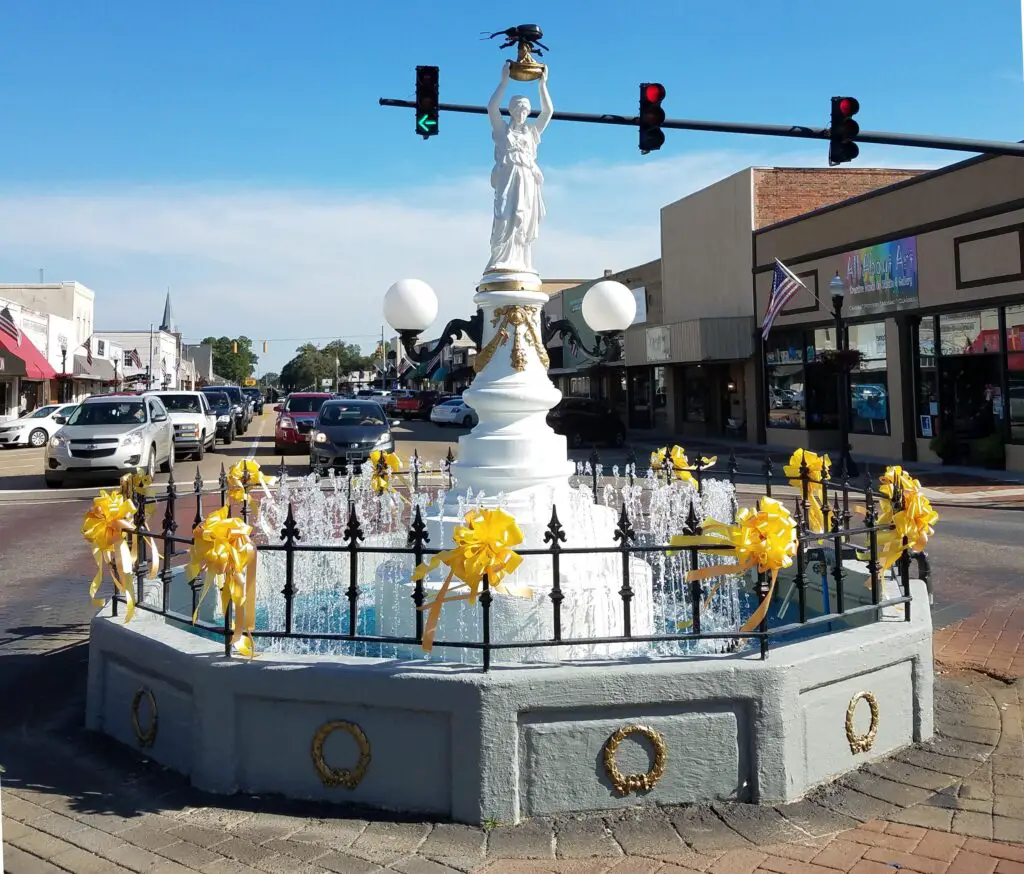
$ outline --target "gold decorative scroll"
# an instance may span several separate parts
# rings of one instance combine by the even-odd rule
[[[870,751],[874,745],[877,735],[879,724],[879,709],[877,700],[871,692],[862,691],[854,695],[848,707],[845,723],[846,736],[850,746],[851,753],[856,754]],[[870,710],[870,723],[868,731],[863,734],[858,734],[854,727],[854,717],[857,704],[863,699],[868,703]]]
[[[511,336],[512,341],[511,362],[514,369],[519,372],[525,370],[527,362],[523,341],[535,351],[542,365],[546,368],[551,364],[535,324],[535,319],[539,308],[535,306],[517,305],[510,305],[497,308],[491,318],[491,324],[496,330],[492,338],[476,356],[474,362],[474,371],[480,373],[492,359],[496,351],[507,344]]]
[[[649,791],[658,783],[664,774],[667,756],[667,749],[663,736],[658,732],[648,727],[640,725],[628,725],[619,729],[611,735],[605,744],[603,752],[604,766],[608,777],[618,795],[623,796],[639,791]],[[633,734],[641,734],[649,740],[654,750],[654,760],[652,766],[646,773],[623,775],[616,764],[616,753],[623,739]]]
[[[364,777],[371,761],[370,745],[365,735],[359,726],[350,722],[337,720],[324,723],[314,735],[311,749],[312,759],[323,784],[328,787],[343,787],[349,789],[355,789]],[[346,731],[355,741],[359,750],[359,760],[353,769],[331,767],[324,761],[323,746],[328,736],[337,730]]]
[[[145,748],[151,747],[155,741],[158,729],[158,714],[156,701],[152,691],[144,686],[136,691],[131,704],[131,720],[133,732],[140,747]],[[140,721],[140,707],[144,697],[148,702],[151,714],[149,727],[143,731]]]

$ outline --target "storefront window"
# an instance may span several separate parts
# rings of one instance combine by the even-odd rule
[[[699,366],[686,368],[684,377],[685,383],[685,421],[692,423],[702,423],[707,421],[707,410],[708,384],[705,369]]]
[[[1016,443],[1024,443],[1024,352],[1008,354],[1008,383],[1009,395],[1010,439]],[[1009,311],[1007,315],[1009,331]]]
[[[1024,352],[1024,305],[1007,306],[1005,311],[1006,331],[1006,341],[1005,346],[1007,353]]]
[[[916,359],[916,395],[917,435],[923,438],[933,438],[938,430],[939,403],[938,380],[935,350],[935,318],[927,317],[922,319],[917,328]]]
[[[805,384],[804,363],[805,350],[813,355],[813,347],[808,351],[805,347],[805,338],[802,332],[781,332],[770,336],[765,349],[766,360],[765,365],[768,413],[767,422],[768,427],[801,429],[807,427],[803,401]]]
[[[998,310],[994,308],[987,310],[939,315],[939,324],[941,347],[941,355],[946,356],[998,353],[1001,348],[998,321]]]
[[[850,372],[851,432],[856,433],[890,435],[885,321],[853,325],[848,328],[848,348],[861,352],[861,363]]]
[[[575,397],[590,397],[590,376],[574,376],[569,378],[569,395]]]

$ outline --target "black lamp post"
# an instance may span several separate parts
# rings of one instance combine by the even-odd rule
[[[849,372],[850,368],[846,355],[847,347],[842,310],[845,296],[845,286],[837,271],[829,285],[833,306],[833,313],[836,338],[839,425],[840,437],[840,452],[837,469],[839,473],[845,472],[852,477],[857,475],[857,467],[850,452],[850,412],[851,406]]]
[[[66,368],[67,354],[68,349],[67,340],[64,336],[60,336],[59,341],[62,360],[61,371],[61,402],[68,402],[68,376]]]

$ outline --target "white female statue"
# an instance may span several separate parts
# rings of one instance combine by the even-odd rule
[[[490,243],[491,256],[485,273],[500,271],[517,272],[533,272],[531,248],[538,235],[540,223],[545,214],[542,190],[544,178],[536,159],[541,136],[552,117],[554,109],[547,89],[547,66],[538,81],[541,111],[535,125],[528,122],[532,106],[525,96],[513,96],[509,102],[509,122],[505,123],[500,112],[500,105],[510,77],[511,61],[503,66],[501,81],[487,105],[494,144],[495,163],[491,175],[491,184],[494,190],[494,213]]]

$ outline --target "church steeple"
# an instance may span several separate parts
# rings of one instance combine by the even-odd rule
[[[176,333],[177,331],[174,321],[171,300],[169,288],[166,297],[162,321],[160,326],[160,330],[170,333]]]

